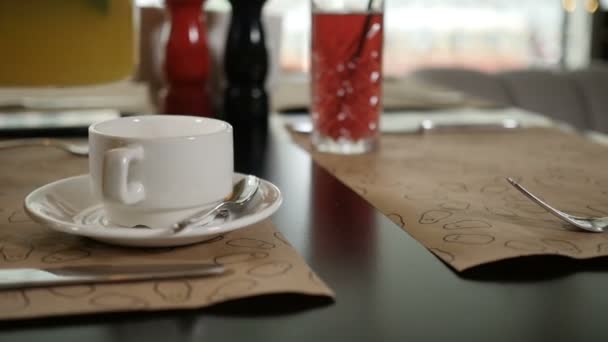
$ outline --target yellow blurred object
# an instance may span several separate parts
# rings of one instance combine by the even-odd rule
[[[23,1],[1,0],[0,8],[0,86],[70,86],[113,82],[128,78],[133,74],[136,63],[136,36],[132,0],[29,0]]]

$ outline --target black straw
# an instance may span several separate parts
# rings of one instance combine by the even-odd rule
[[[364,24],[360,39],[359,40],[358,44],[357,49],[351,60],[354,62],[354,61],[360,57],[363,48],[367,33],[368,33],[370,27],[371,21],[371,14],[372,4],[374,0],[369,0],[368,3],[367,9],[367,13]]]

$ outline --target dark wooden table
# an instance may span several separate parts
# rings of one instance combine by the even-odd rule
[[[302,296],[282,295],[229,302],[208,309],[150,313],[138,313],[71,317],[0,323],[0,341],[86,342],[111,341],[467,341],[605,341],[608,336],[606,317],[608,310],[608,265],[605,260],[573,261],[562,258],[527,258],[485,266],[464,274],[457,274],[361,198],[312,162],[308,155],[285,138],[280,129],[271,130],[265,154],[239,164],[240,171],[254,172],[273,182],[282,189],[285,201],[272,220],[311,266],[337,293],[336,302],[329,302]]]

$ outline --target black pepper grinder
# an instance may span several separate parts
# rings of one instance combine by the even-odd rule
[[[265,0],[230,0],[232,7],[232,15],[225,49],[224,64],[227,82],[224,98],[224,116],[230,122],[236,124],[240,122],[259,121],[267,121],[268,113],[268,98],[265,88],[265,82],[268,70],[268,57],[263,26],[261,20],[261,12]]]
[[[265,152],[269,110],[268,97],[265,86],[268,69],[268,53],[266,48],[264,31],[261,19],[262,10],[265,0],[230,0],[232,8],[232,15],[225,50],[224,65],[227,82],[224,95],[223,119],[229,122],[234,127],[235,161],[235,168],[241,172],[255,172],[254,165],[260,165],[260,158],[264,158]]]

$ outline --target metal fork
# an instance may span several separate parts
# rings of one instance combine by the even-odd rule
[[[563,220],[583,230],[591,232],[600,233],[605,231],[608,227],[608,217],[583,217],[571,215],[556,209],[551,206],[530,192],[511,178],[507,177],[508,182],[527,197],[542,207],[550,213]]]
[[[81,156],[87,156],[89,151],[88,143],[75,143],[67,142],[62,140],[49,138],[31,138],[29,139],[17,139],[0,141],[0,149],[5,149],[23,147],[43,146],[59,148],[74,155]]]

